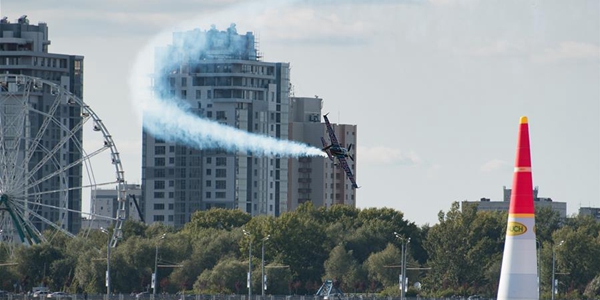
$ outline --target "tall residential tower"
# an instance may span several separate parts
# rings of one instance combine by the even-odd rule
[[[326,158],[320,157],[304,157],[289,160],[288,201],[289,210],[293,210],[300,204],[310,201],[317,207],[323,206],[328,207],[337,204],[356,206],[356,189],[352,188],[352,183],[347,177],[344,171]],[[322,147],[321,137],[328,141],[328,136],[321,112],[323,100],[317,97],[312,98],[294,97],[291,100],[289,135],[291,139],[317,147]],[[347,147],[352,144],[352,154],[356,160],[357,125],[331,124],[341,145]],[[351,170],[356,174],[356,162],[348,159],[348,164]]]
[[[157,49],[157,54],[180,59],[178,65],[155,69],[155,93],[186,103],[200,117],[250,132],[282,139],[288,139],[289,86],[289,63],[262,62],[253,33],[238,34],[234,24],[225,31],[219,31],[213,27],[207,31],[195,30],[174,33],[172,44],[163,49]],[[157,139],[145,130],[143,134],[142,169],[143,202],[142,207],[147,223],[158,222],[180,227],[190,220],[191,214],[198,210],[206,210],[213,207],[239,209],[252,215],[263,214],[276,216],[287,210],[288,159],[276,157],[255,157],[248,153],[230,153],[218,149],[199,150],[170,141]]]
[[[72,138],[56,151],[51,159],[58,165],[67,166],[75,163],[75,165],[65,170],[64,182],[46,179],[54,170],[44,167],[37,170],[36,166],[45,164],[44,152],[34,147],[31,142],[23,143],[19,155],[23,156],[27,153],[33,153],[27,167],[21,170],[26,174],[35,170],[30,180],[29,194],[40,194],[39,205],[32,206],[33,212],[39,215],[31,221],[39,231],[45,230],[51,224],[60,222],[59,226],[75,234],[81,229],[81,203],[82,165],[76,163],[82,156],[81,150],[75,141],[82,141],[82,130],[76,125],[82,122],[81,110],[66,103],[60,103],[57,108],[52,106],[58,96],[50,88],[38,90],[22,97],[26,103],[20,103],[20,108],[29,110],[25,128],[14,130],[21,132],[23,136],[13,136],[9,129],[3,130],[2,143],[7,143],[12,139],[31,141],[39,132],[43,132],[40,144],[47,149],[54,147],[61,139],[59,132],[67,130],[73,134]],[[48,48],[50,41],[48,37],[48,28],[46,24],[30,25],[27,16],[22,16],[14,23],[9,22],[6,17],[0,20],[0,74],[11,74],[32,76],[58,84],[65,90],[81,99],[83,95],[83,56],[49,53]],[[4,122],[15,114],[9,104],[3,103]],[[49,114],[54,118],[61,121],[61,125],[55,123],[45,124],[39,116]],[[68,210],[66,217],[58,216],[61,212],[51,207],[65,202]],[[3,86],[2,92],[10,95],[11,91]],[[65,194],[58,192],[68,190],[64,199]],[[47,222],[42,222],[39,218],[45,218]],[[68,188],[63,186],[67,182]]]

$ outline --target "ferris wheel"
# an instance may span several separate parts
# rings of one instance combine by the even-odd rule
[[[101,120],[88,105],[67,90],[66,85],[59,85],[47,80],[21,75],[0,75],[0,242],[13,248],[19,244],[31,245],[49,241],[59,234],[70,236],[87,235],[92,229],[113,228],[109,243],[114,247],[122,236],[121,228],[126,216],[126,190],[124,174],[119,154],[111,136]],[[113,190],[118,204],[115,212],[102,213],[95,197],[98,188]],[[89,213],[82,211],[82,202],[90,199]],[[89,133],[84,146],[83,132]],[[94,173],[94,169],[100,169],[106,172]]]

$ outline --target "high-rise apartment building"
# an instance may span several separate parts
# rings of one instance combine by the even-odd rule
[[[158,49],[157,53],[181,57],[176,54],[185,53],[186,57],[179,64],[168,69],[156,69],[154,85],[169,88],[154,91],[188,104],[198,116],[246,131],[282,139],[288,139],[289,86],[289,64],[262,61],[257,49],[254,35],[250,32],[241,35],[233,25],[224,32],[213,28],[207,31],[195,30],[173,33],[173,43],[164,49]],[[287,210],[287,193],[288,159],[276,157],[256,157],[248,153],[232,153],[217,149],[207,150],[198,150],[174,142],[157,139],[145,130],[143,134],[142,169],[143,202],[142,209],[147,223],[158,222],[180,227],[190,220],[191,214],[198,210],[206,210],[213,207],[239,209],[253,215],[264,214],[276,216]],[[198,50],[190,54],[193,48]]]
[[[297,159],[290,159],[288,171],[288,208],[293,211],[299,204],[310,201],[317,207],[323,206],[329,207],[337,203],[356,207],[356,189],[352,189],[352,184],[342,169],[338,167],[327,158],[319,157],[302,157]],[[298,141],[317,147],[322,147],[321,136],[325,139],[326,143],[330,143],[321,111],[322,107],[322,99],[316,97],[312,98],[292,97],[291,101],[289,135],[290,139]],[[340,144],[345,147],[353,144],[351,153],[356,161],[357,125],[331,124]],[[356,162],[347,158],[350,168],[356,176]]]
[[[30,25],[27,16],[22,16],[15,23],[11,23],[6,17],[0,20],[0,74],[15,74],[31,76],[50,81],[59,85],[65,90],[80,98],[83,96],[83,56],[49,53],[48,48],[50,41],[48,37],[48,28],[46,24]],[[42,144],[47,148],[57,144],[63,137],[56,133],[61,131],[61,126],[73,133],[73,137],[54,153],[52,160],[61,165],[66,166],[78,161],[82,156],[81,150],[73,140],[82,141],[82,130],[76,127],[82,120],[81,111],[67,103],[61,103],[54,110],[51,105],[56,102],[56,96],[51,89],[43,89],[24,95],[26,102],[21,109],[28,108],[30,112],[21,139],[33,139],[42,126],[48,126],[43,131]],[[81,227],[81,201],[82,167],[80,163],[64,171],[64,183],[57,180],[42,180],[54,171],[44,167],[35,172],[32,182],[40,182],[31,188],[30,194],[40,193],[40,204],[31,209],[39,215],[31,221],[41,232],[54,222],[58,224],[61,219],[60,226],[72,233],[77,233]],[[31,148],[28,142],[18,151],[34,153],[28,163],[28,172],[45,159],[41,150]],[[59,216],[61,212],[51,207],[64,202],[64,193],[56,191],[65,191],[65,181],[69,186],[67,194],[66,218]],[[34,117],[44,114],[51,114],[57,120],[61,120],[62,125],[52,123],[44,125],[43,119]],[[43,223],[40,218],[47,219]],[[4,136],[5,141],[10,137]]]

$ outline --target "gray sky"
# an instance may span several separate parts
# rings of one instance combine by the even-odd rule
[[[539,186],[541,196],[568,203],[568,214],[576,213],[580,206],[600,206],[600,1],[477,1],[473,0],[329,1],[306,0],[297,2],[220,0],[111,0],[97,1],[65,0],[3,0],[0,13],[13,21],[25,13],[32,24],[48,22],[52,52],[85,55],[85,86],[84,99],[103,120],[120,150],[128,182],[141,182],[141,128],[128,87],[130,71],[136,56],[154,36],[161,32],[195,28],[206,30],[214,23],[222,31],[235,22],[239,33],[252,31],[258,36],[265,61],[291,63],[295,96],[318,96],[324,98],[324,112],[331,112],[331,121],[358,125],[358,150],[357,179],[362,188],[357,191],[358,207],[390,207],[403,211],[406,218],[419,224],[436,223],[438,210],[447,211],[453,201],[476,200],[482,197],[502,200],[502,186],[511,187],[519,117],[529,116],[534,185]],[[110,163],[94,165],[97,173],[112,173]],[[86,133],[86,142],[95,137]]]

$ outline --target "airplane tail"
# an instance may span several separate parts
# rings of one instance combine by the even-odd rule
[[[352,148],[353,144],[349,144],[347,149],[348,153],[348,157],[353,161],[354,161],[354,156],[350,154],[349,154]]]
[[[328,146],[326,143],[325,139],[322,137],[321,136],[321,141],[323,146],[322,150],[324,151],[329,149],[330,148],[331,148],[332,145],[330,145]]]
[[[332,156],[329,151],[327,151],[332,145],[327,146],[327,145],[324,138],[322,136],[321,139],[323,146],[322,150],[324,151],[332,162],[334,161]]]

